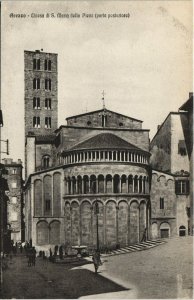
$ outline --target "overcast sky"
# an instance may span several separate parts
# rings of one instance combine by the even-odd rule
[[[188,98],[189,93],[192,89],[192,1],[186,1],[52,1],[3,1],[1,14],[2,20],[2,33],[1,74],[2,78],[1,87],[1,96],[4,119],[4,126],[2,130],[2,138],[8,138],[10,142],[10,157],[15,159],[20,158],[24,161],[24,50],[31,50],[42,49],[46,52],[58,53],[58,100],[59,104],[58,125],[66,124],[65,117],[102,108],[101,92],[105,89],[105,102],[108,109],[139,119],[143,121],[143,128],[150,129],[150,139],[156,132],[157,125],[162,123],[170,111],[176,111]],[[84,17],[76,18],[31,18],[32,13],[44,14],[49,13],[56,13],[99,14],[130,13],[130,18],[88,18]],[[30,16],[25,18],[10,18],[11,13],[17,14],[24,13]]]

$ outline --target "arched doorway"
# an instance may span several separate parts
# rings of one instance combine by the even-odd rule
[[[160,237],[163,238],[168,238],[170,235],[170,227],[168,223],[162,223],[160,226]]]
[[[179,227],[179,236],[186,236],[186,227],[182,225],[182,226]]]

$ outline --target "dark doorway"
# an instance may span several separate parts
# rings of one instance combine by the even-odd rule
[[[160,229],[161,237],[162,238],[168,238],[169,236],[169,229]]]

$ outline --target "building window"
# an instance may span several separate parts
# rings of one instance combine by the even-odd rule
[[[40,109],[40,98],[38,98],[34,97],[33,100],[33,108],[36,109]]]
[[[12,171],[12,174],[16,174],[17,172],[16,168],[15,170],[14,168]]]
[[[43,162],[43,166],[44,168],[49,167],[49,162],[50,158],[47,154],[45,157],[44,155],[42,162]]]
[[[160,209],[164,209],[164,198],[160,197]]]
[[[188,155],[187,154],[185,141],[183,140],[179,140],[178,147],[178,154],[180,154],[182,156]]]
[[[50,202],[51,204],[50,200],[46,200],[45,203],[45,211],[48,211],[46,212],[50,211],[51,207]]]
[[[45,109],[51,109],[51,98],[46,98],[45,101]]]
[[[47,79],[49,78],[45,79],[45,90],[51,90],[51,79]]]
[[[40,70],[40,59],[33,59],[33,70]]]
[[[14,195],[11,199],[12,204],[16,204],[17,202],[17,197],[15,196]]]
[[[12,182],[11,186],[12,188],[16,188],[17,187],[17,183],[16,182]]]
[[[40,117],[33,117],[33,127],[36,128],[40,128]]]
[[[91,125],[91,121],[87,121],[87,125],[90,126]]]
[[[107,115],[102,115],[102,127],[106,127],[107,121]]]
[[[34,78],[33,81],[33,89],[37,89],[35,90],[40,89],[40,78]]]
[[[51,128],[51,117],[45,117],[45,128]]]
[[[189,180],[176,180],[175,183],[175,193],[178,194],[185,194],[183,195],[189,194]]]
[[[44,65],[44,69],[47,70],[51,71],[51,60],[47,60],[46,58]]]

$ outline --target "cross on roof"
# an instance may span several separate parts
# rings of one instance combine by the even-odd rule
[[[102,96],[103,105],[103,109],[105,109],[105,98],[104,100],[105,93],[103,89],[102,95],[103,97]]]

